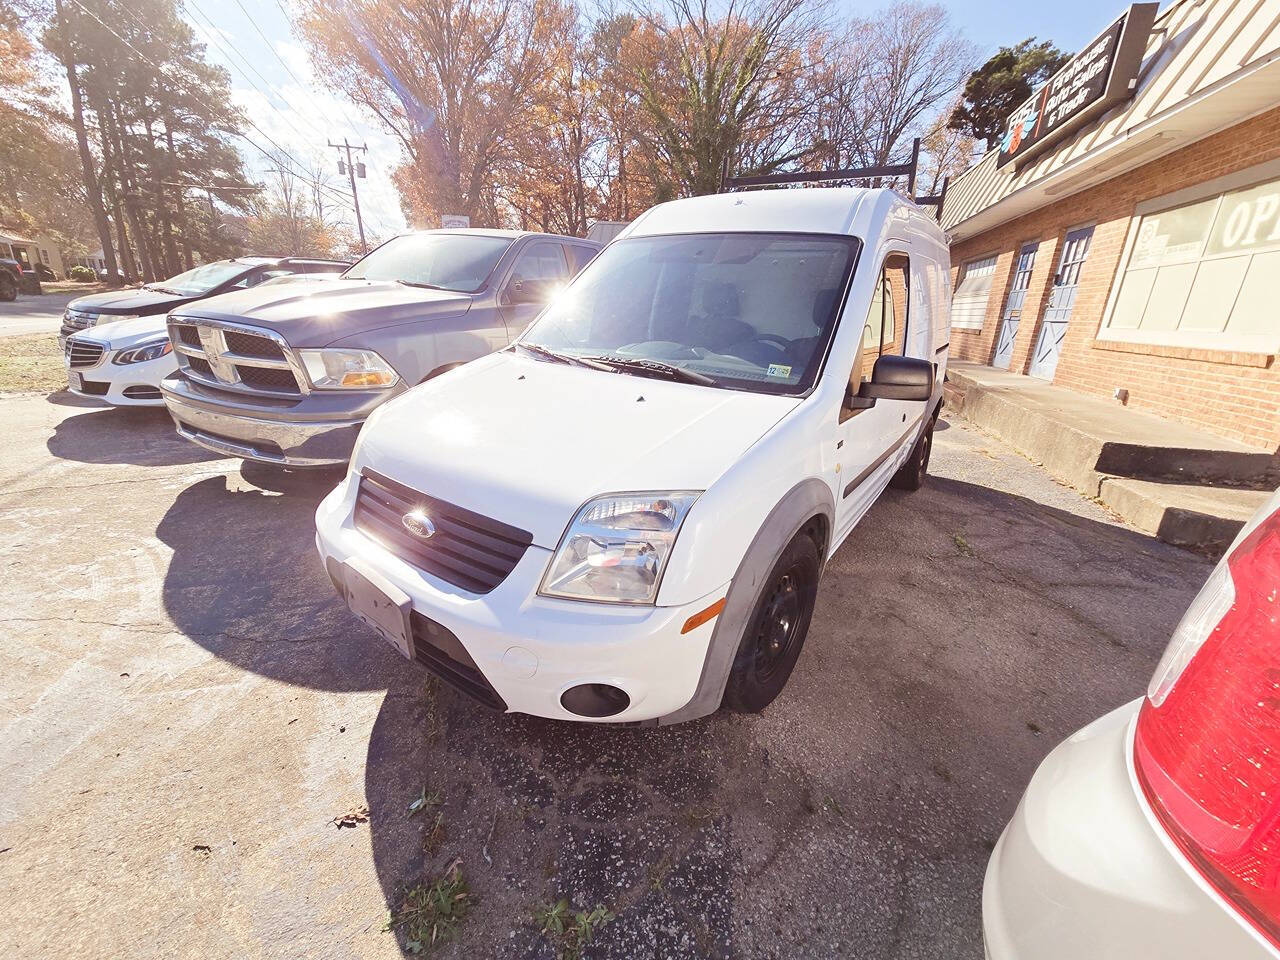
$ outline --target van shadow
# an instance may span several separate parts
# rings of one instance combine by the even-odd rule
[[[94,411],[65,417],[56,426],[46,445],[50,454],[59,459],[98,464],[128,464],[142,466],[167,466],[198,463],[221,459],[218,455],[194,444],[177,435],[171,418],[165,409],[150,407],[105,407]]]
[[[157,527],[156,535],[174,551],[161,590],[164,607],[178,629],[217,656],[253,673],[298,685],[337,692],[384,688],[398,657],[360,624],[336,595],[320,563],[314,544],[314,512],[336,481],[333,473],[281,474],[249,467],[243,475],[215,476],[194,483],[179,494]],[[278,486],[288,486],[287,493],[257,487],[245,477],[269,478]]]
[[[415,884],[434,882],[457,859],[477,903],[446,957],[555,958],[556,949],[531,921],[532,908],[566,897],[577,910],[605,904],[616,916],[584,951],[584,958],[617,960],[754,956],[982,956],[979,897],[989,852],[1043,754],[1077,727],[1140,694],[1169,633],[1209,568],[1201,559],[1126,529],[967,482],[934,477],[920,493],[884,496],[828,564],[807,646],[786,690],[762,716],[717,715],[672,728],[619,728],[493,714],[408,664],[398,663],[369,739],[365,787],[374,860],[386,904],[395,911]],[[432,802],[415,815],[409,805],[424,795]]]

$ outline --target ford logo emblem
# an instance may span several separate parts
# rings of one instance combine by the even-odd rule
[[[417,538],[425,540],[431,538],[437,531],[432,519],[420,511],[415,511],[402,516],[401,521],[404,528]]]

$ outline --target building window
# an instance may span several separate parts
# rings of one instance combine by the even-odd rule
[[[965,262],[961,268],[959,280],[952,298],[951,325],[955,328],[982,329],[996,265],[996,255],[986,257]]]
[[[1131,229],[1130,248],[1108,315],[1099,334],[1100,338],[1186,347],[1273,353],[1280,344],[1280,326],[1274,322],[1275,304],[1280,301],[1280,177],[1263,182],[1217,190],[1159,209],[1143,212]]]

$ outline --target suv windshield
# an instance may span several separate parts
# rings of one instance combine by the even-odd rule
[[[231,260],[206,264],[182,273],[159,283],[146,285],[150,288],[187,296],[197,296],[203,294],[251,269],[253,264]]]
[[[713,233],[630,238],[610,244],[524,334],[520,342],[567,356],[602,362],[628,373],[659,375],[663,368],[679,367],[688,381],[729,388],[783,394],[804,392],[812,385],[835,324],[836,311],[854,265],[859,241],[850,237],[788,233]]]
[[[345,275],[348,279],[363,279],[373,281],[394,281],[472,294],[482,288],[500,258],[513,241],[509,238],[480,235],[423,233],[403,235],[390,240],[356,263]]]

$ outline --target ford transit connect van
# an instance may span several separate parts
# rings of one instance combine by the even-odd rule
[[[947,359],[950,297],[947,242],[930,214],[888,189],[819,188],[717,195],[663,203],[635,220],[561,293],[511,346],[416,388],[374,410],[359,436],[345,478],[317,509],[317,544],[327,572],[350,608],[403,654],[495,709],[572,720],[673,723],[727,708],[759,712],[781,692],[802,650],[824,564],[888,484],[914,490],[925,478]]]

